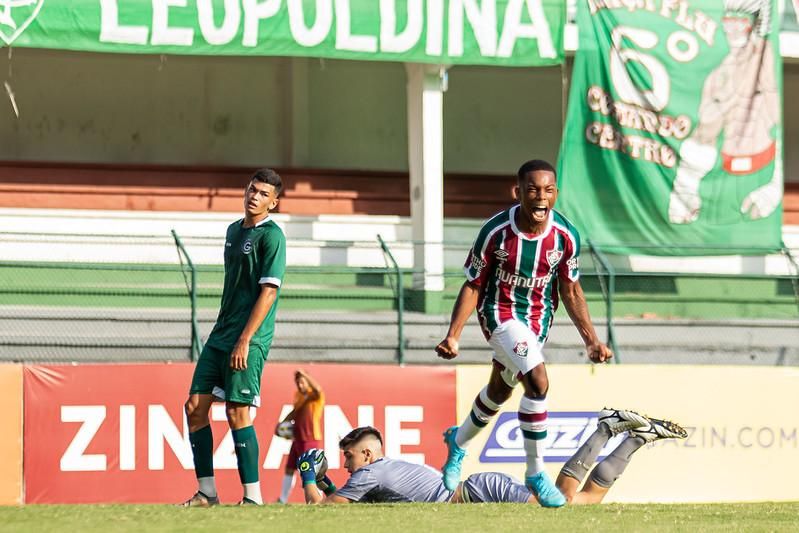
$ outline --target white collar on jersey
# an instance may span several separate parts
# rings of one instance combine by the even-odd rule
[[[262,225],[269,221],[270,219],[269,215],[267,215],[264,219],[250,228],[247,229],[251,229]],[[241,219],[240,220],[240,224],[243,228],[243,224],[245,219],[243,218]]]
[[[534,241],[539,240],[548,235],[553,225],[553,220],[554,216],[551,207],[549,210],[546,226],[543,232],[535,236],[530,236],[521,231],[516,224],[515,219],[516,213],[520,206],[518,204],[511,209],[510,214],[510,223],[513,231],[521,238],[530,241]]]

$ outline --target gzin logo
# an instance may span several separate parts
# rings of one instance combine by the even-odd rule
[[[569,459],[597,428],[598,419],[595,412],[548,412],[548,421],[547,436],[544,442],[544,461],[562,463]],[[483,449],[479,459],[481,463],[522,463],[526,461],[523,440],[516,412],[501,412]],[[622,433],[610,439],[600,453],[598,460],[602,459],[612,452],[624,438],[626,434]]]

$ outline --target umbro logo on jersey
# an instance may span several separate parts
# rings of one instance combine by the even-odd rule
[[[559,250],[551,250],[546,253],[546,257],[547,261],[550,266],[555,266],[560,260],[563,255],[563,252]]]
[[[252,251],[253,245],[251,240],[249,239],[248,239],[243,242],[241,247],[241,251],[246,255],[250,254]]]
[[[498,261],[504,261],[508,258],[509,254],[509,252],[505,250],[501,249],[498,249],[494,251],[495,256]]]

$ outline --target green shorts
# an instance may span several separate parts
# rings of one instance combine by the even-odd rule
[[[230,353],[208,345],[205,346],[197,362],[193,376],[189,394],[213,394],[230,402],[245,404],[259,407],[261,403],[260,392],[260,385],[263,368],[268,355],[268,348],[258,345],[250,344],[246,369],[235,371],[230,368]]]

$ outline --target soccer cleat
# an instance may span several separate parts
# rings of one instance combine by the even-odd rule
[[[566,499],[549,477],[546,472],[542,471],[532,476],[526,477],[525,481],[525,485],[532,490],[542,507],[560,507],[566,504]]]
[[[183,507],[210,507],[220,504],[218,497],[211,497],[206,495],[200,491],[197,491],[190,499],[178,505],[178,506]]]
[[[248,506],[252,505],[256,506],[260,506],[261,504],[246,497],[243,497],[241,501],[239,501],[237,505],[240,506]]]
[[[650,443],[656,440],[670,438],[683,439],[687,437],[687,431],[679,425],[671,421],[658,419],[647,417],[648,422],[647,427],[634,429],[630,431],[630,435],[641,437],[646,443]]]
[[[447,460],[442,469],[443,478],[443,482],[447,490],[454,491],[460,482],[462,463],[463,459],[466,455],[466,451],[456,444],[455,437],[459,426],[452,426],[443,433],[444,441],[448,448],[448,453]]]
[[[629,410],[620,410],[604,407],[598,414],[598,423],[602,423],[606,424],[610,431],[612,437],[623,432],[638,428],[645,428],[650,425],[649,420],[644,416],[636,412]]]

